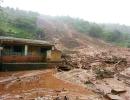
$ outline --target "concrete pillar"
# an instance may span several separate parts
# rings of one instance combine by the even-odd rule
[[[28,54],[28,45],[25,45],[24,54],[26,57]]]
[[[51,50],[48,50],[47,53],[47,60],[49,60],[50,62],[51,58]]]
[[[2,56],[2,53],[3,47],[0,46],[0,56]]]
[[[2,47],[0,47],[0,51],[2,51]]]

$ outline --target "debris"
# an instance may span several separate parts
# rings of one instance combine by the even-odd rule
[[[60,71],[67,71],[71,70],[74,66],[69,62],[71,61],[70,58],[71,60],[70,56],[66,55],[63,55],[62,58],[62,62],[61,63],[57,65],[57,70]]]
[[[67,71],[71,70],[71,67],[70,67],[66,65],[59,65],[57,69],[59,71]]]
[[[52,100],[61,100],[60,97],[57,97]]]
[[[94,90],[95,92],[100,94],[104,96],[105,95],[109,93],[111,93],[111,88],[107,85],[101,83],[99,84],[95,84],[95,88],[96,87]]]
[[[124,83],[128,85],[129,87],[130,85],[130,80],[124,80]]]
[[[130,86],[130,67],[126,69],[125,70],[118,74],[118,76],[117,76],[119,80],[121,80],[128,86]]]
[[[100,79],[107,78],[113,78],[114,76],[114,72],[112,72],[108,70],[104,69],[100,69],[98,68],[95,73],[96,73],[96,77]]]
[[[94,84],[89,80],[87,82],[86,80],[84,84]]]
[[[123,100],[120,96],[111,94],[107,94],[106,97],[111,100]]]
[[[78,54],[78,53],[74,55],[65,55],[61,58],[63,59],[61,64],[60,65],[59,64],[57,68],[64,71],[68,71],[74,68],[80,68],[88,70],[90,70],[94,68],[108,68],[113,72],[118,73],[128,67],[127,65],[127,61],[126,58],[118,56],[113,55],[108,52],[109,53],[105,52],[101,52],[100,54],[90,55],[86,55]]]
[[[67,96],[59,96],[53,99],[54,100],[69,100],[69,97]]]
[[[114,94],[118,94],[126,92],[127,91],[123,88],[121,88],[117,87],[119,88],[114,88],[110,91]]]
[[[69,100],[69,97],[68,96],[64,96],[64,100]]]

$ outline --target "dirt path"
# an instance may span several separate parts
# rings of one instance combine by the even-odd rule
[[[34,89],[32,90],[39,89],[45,89],[52,90],[56,93],[55,94],[60,92],[63,91],[67,91],[70,93],[68,94],[73,94],[73,93],[78,96],[83,95],[87,95],[87,96],[95,94],[92,91],[88,90],[81,86],[74,84],[66,82],[62,80],[58,79],[55,76],[54,78],[55,71],[53,70],[45,70],[41,71],[32,71],[20,72],[16,73],[16,72],[11,73],[7,72],[3,73],[0,73],[1,78],[0,82],[5,77],[6,78],[8,78],[12,76],[13,74],[13,77],[20,77],[15,80],[1,83],[0,84],[0,94],[1,96],[7,94],[24,95],[22,94],[28,91]],[[5,76],[3,77],[1,76]],[[34,94],[33,95],[34,97]]]

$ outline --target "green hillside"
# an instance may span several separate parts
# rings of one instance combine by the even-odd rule
[[[54,35],[58,35],[64,33],[64,35],[67,34],[65,30],[70,30],[70,28],[77,32],[78,33],[93,37],[94,38],[98,38],[106,41],[107,42],[113,43],[118,45],[126,47],[130,47],[130,28],[129,26],[114,24],[99,24],[93,23],[76,18],[75,19],[67,16],[58,17],[53,17],[49,16],[41,15],[37,13],[29,11],[25,11],[17,9],[9,8],[2,8],[2,9],[0,12],[0,36],[9,36],[25,38],[43,39],[49,34],[50,36],[50,30],[52,34],[53,32],[52,38],[56,36]],[[39,16],[42,16],[43,23],[38,22],[39,18]],[[60,27],[64,25],[64,26],[66,25],[70,27],[66,29],[64,28],[66,27]],[[54,28],[57,27],[59,28]],[[48,26],[48,30],[47,28]],[[44,23],[45,22],[47,23]]]
[[[1,13],[0,20],[0,35],[11,36],[15,37],[30,38],[35,38],[36,34],[38,31],[39,30],[36,24],[36,21],[38,14],[33,12],[28,12],[16,9],[17,10],[15,10],[11,8],[3,8]]]

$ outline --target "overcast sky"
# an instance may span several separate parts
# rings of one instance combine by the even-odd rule
[[[4,0],[2,6],[9,6],[15,8],[24,9],[22,10],[27,10],[36,11],[42,14],[50,15],[55,16],[65,16],[67,15],[73,17],[77,17],[82,18],[89,21],[101,23],[118,23],[123,24],[130,25],[130,0]]]

